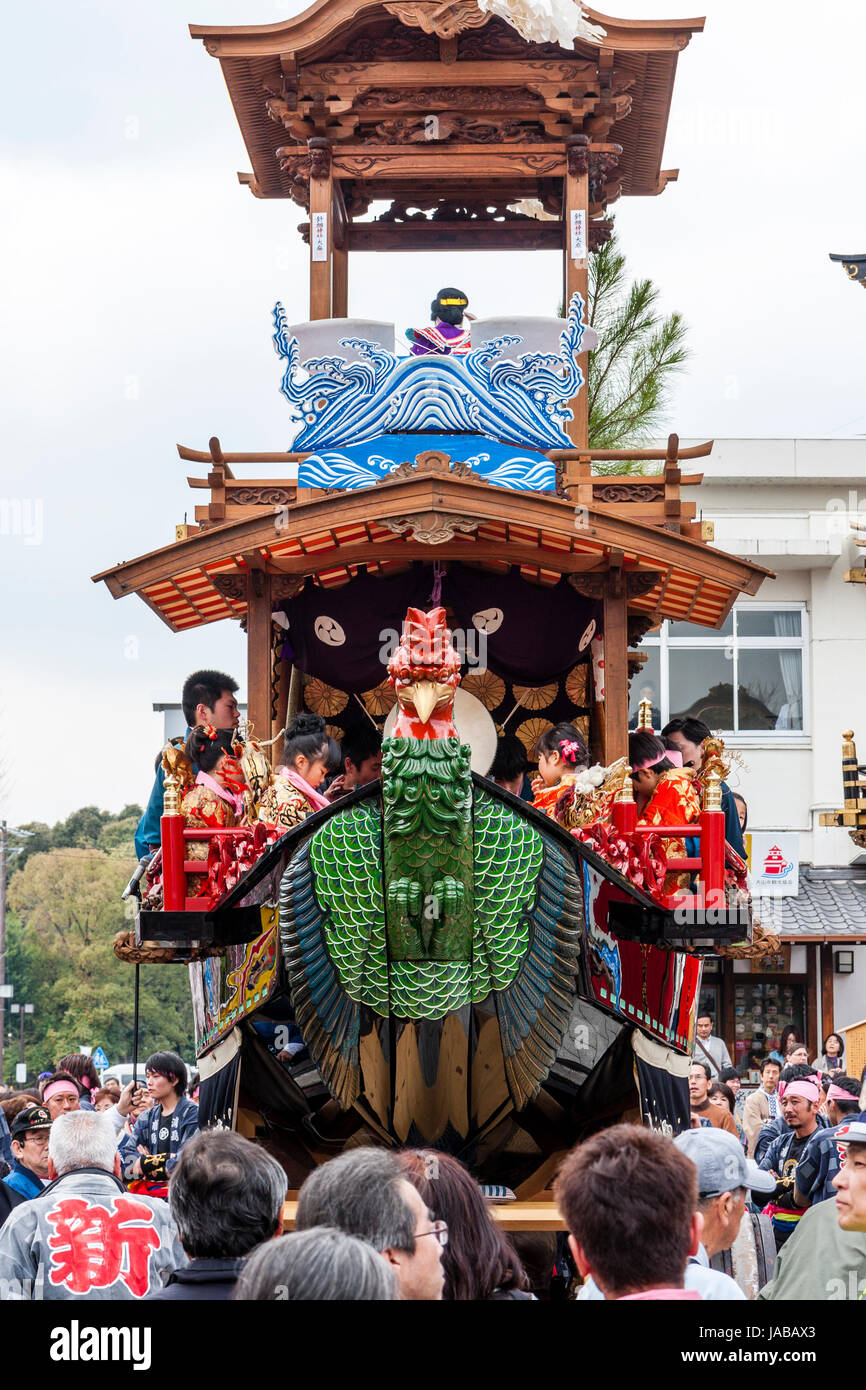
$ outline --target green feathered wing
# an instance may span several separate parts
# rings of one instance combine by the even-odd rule
[[[476,787],[472,807],[472,853],[474,877],[471,947],[466,960],[389,960],[382,818],[378,803],[367,802],[339,811],[317,829],[292,862],[283,880],[280,909],[281,934],[296,1016],[312,1056],[333,1093],[345,1106],[352,1103],[361,1088],[359,1049],[362,1010],[403,1019],[436,1019],[494,993],[509,1087],[518,1107],[532,1096],[546,1076],[568,1023],[577,966],[583,905],[572,860],[534,827],[493,795]]]

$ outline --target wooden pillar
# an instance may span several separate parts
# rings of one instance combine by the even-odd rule
[[[564,185],[564,235],[563,312],[567,313],[572,294],[579,292],[586,303],[588,288],[589,220],[589,137],[581,135],[571,135],[566,140],[567,167]],[[588,400],[586,383],[588,372],[588,353],[581,353],[578,360],[584,379],[584,384],[577,398],[570,403],[574,416],[566,428],[575,446],[586,447],[588,443]]]
[[[333,181],[333,257],[332,280],[332,317],[348,317],[348,273],[349,223],[345,203],[339,181]]]
[[[247,683],[248,717],[258,737],[267,740],[271,735],[271,668],[272,656],[271,613],[272,609],[271,576],[264,569],[251,570],[248,579],[247,628]]]
[[[310,321],[332,317],[333,198],[333,182],[329,142],[322,137],[313,137],[308,142],[311,164],[310,185]]]
[[[627,584],[620,567],[611,567],[605,582],[603,599],[605,754],[605,761],[607,765],[628,753]]]
[[[348,317],[348,249],[335,247],[333,252],[332,301],[332,317]]]
[[[807,943],[805,948],[807,953],[806,1002],[806,1040],[810,1050],[810,1057],[818,1055],[821,1039],[818,1035],[817,1006],[819,983],[819,965],[820,945]]]
[[[816,1056],[820,1056],[821,1044],[822,1039],[835,1030],[834,1013],[834,973],[833,948],[831,943],[821,943],[820,952],[821,1009],[821,1022],[820,1035],[817,1041]]]

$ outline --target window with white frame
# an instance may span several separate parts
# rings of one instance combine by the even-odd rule
[[[699,718],[712,729],[754,741],[763,736],[802,736],[808,732],[806,676],[807,620],[805,604],[779,603],[772,605],[744,604],[734,607],[720,630],[712,630],[687,622],[665,622],[659,630],[644,637],[640,649],[649,657],[630,687],[629,727],[636,727],[639,700],[647,698],[651,701],[655,730],[679,715]]]

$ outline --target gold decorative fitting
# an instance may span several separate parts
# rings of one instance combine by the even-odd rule
[[[173,774],[169,773],[166,777],[164,783],[163,816],[176,816],[180,814],[180,783]]]
[[[637,728],[640,730],[646,730],[653,731],[652,714],[652,704],[650,699],[642,699],[639,703]]]
[[[706,811],[721,811],[722,807],[721,779],[716,771],[711,771],[706,778],[703,785],[702,804],[702,809]]]
[[[617,793],[615,799],[615,803],[634,803],[633,788],[631,773],[632,769],[629,768],[620,788]]]

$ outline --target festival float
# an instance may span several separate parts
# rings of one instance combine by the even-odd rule
[[[702,481],[681,467],[709,454],[712,445],[600,451],[589,446],[585,382],[594,333],[584,322],[589,257],[611,233],[607,209],[620,196],[658,196],[677,173],[660,167],[677,58],[703,22],[614,20],[566,1],[525,6],[458,0],[321,0],[295,19],[259,26],[191,29],[220,64],[253,168],[240,179],[256,198],[288,198],[308,211],[309,319],[277,302],[271,317],[293,447],[268,454],[178,448],[204,498],[173,544],[95,576],[117,598],[135,593],[174,631],[235,620],[246,627],[248,714],[237,753],[246,777],[244,824],[218,829],[187,826],[179,808],[191,769],[179,749],[168,747],[160,854],[142,878],[134,938],[117,943],[121,957],[190,967],[204,1121],[230,1124],[276,1151],[296,1187],[310,1168],[351,1143],[438,1146],[462,1157],[482,1179],[530,1196],[545,1190],[561,1154],[592,1130],[628,1117],[674,1132],[690,1123],[686,1079],[703,955],[750,949],[753,927],[743,867],[726,845],[718,784],[726,769],[720,739],[706,745],[699,819],[688,826],[639,826],[628,767],[628,681],[641,667],[640,638],[667,618],[718,629],[739,595],[756,593],[767,571],[710,547],[711,528],[682,495]],[[468,319],[463,291],[441,291],[431,327],[410,329],[348,317],[350,251],[560,250],[565,317]],[[382,775],[286,830],[262,820],[288,719],[306,709],[323,716],[336,740],[367,721],[384,734]],[[532,761],[539,736],[566,720],[585,736],[596,767],[557,820],[488,780],[498,735],[516,733]],[[291,1058],[272,1044],[279,1028],[297,1030]]]

